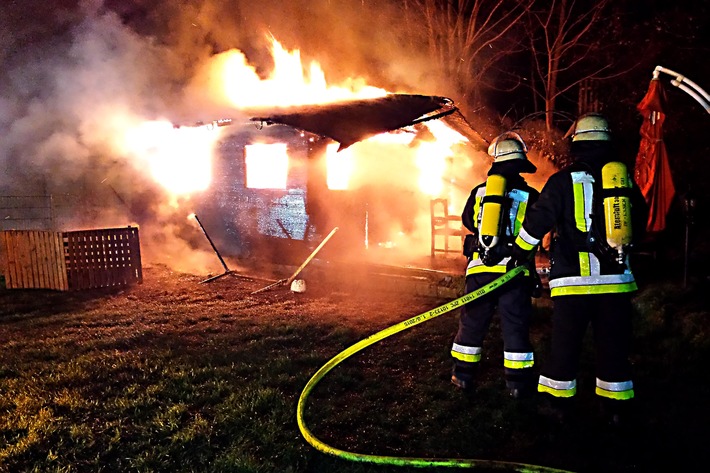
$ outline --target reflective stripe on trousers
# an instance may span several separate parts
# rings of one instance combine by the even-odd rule
[[[607,382],[597,378],[596,381],[596,388],[595,393],[600,396],[603,397],[616,400],[627,400],[635,398],[634,397],[633,381],[613,382]]]
[[[534,356],[533,352],[529,352],[521,353],[504,351],[504,367],[512,369],[521,369],[530,368],[534,366]]]
[[[504,354],[504,367],[512,369],[522,369],[534,367],[534,356],[533,352],[519,353],[506,351]],[[451,350],[451,355],[456,359],[466,362],[475,363],[480,361],[482,356],[482,347],[468,347],[455,343],[454,343]]]
[[[454,343],[452,347],[451,354],[453,358],[466,362],[470,362],[472,363],[481,361],[481,347],[469,347],[455,343]]]
[[[538,392],[545,392],[557,397],[566,398],[574,396],[576,393],[576,380],[566,381],[558,381],[544,376],[540,376],[538,384]]]
[[[614,382],[606,382],[596,377],[596,387],[595,394],[601,397],[616,400],[628,400],[633,399],[635,394],[632,381]],[[556,397],[564,398],[573,397],[576,393],[576,380],[568,381],[558,381],[544,376],[540,376],[538,387],[538,392],[548,393]]]

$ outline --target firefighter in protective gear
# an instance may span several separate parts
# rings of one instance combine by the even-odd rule
[[[466,273],[466,292],[471,293],[491,282],[507,271],[513,240],[519,231],[527,206],[538,198],[538,192],[527,184],[520,173],[534,173],[537,169],[527,158],[527,148],[521,137],[517,133],[507,132],[496,138],[490,146],[488,152],[494,159],[486,181],[473,188],[462,212],[462,223],[472,233],[466,237],[464,252],[468,258]],[[534,358],[532,346],[529,339],[529,323],[532,311],[531,295],[533,288],[531,273],[537,274],[532,264],[525,272],[525,277],[514,278],[503,287],[464,306],[461,312],[458,332],[455,337],[451,351],[454,361],[451,380],[453,384],[469,393],[475,388],[476,376],[483,352],[482,344],[495,311],[498,307],[504,344],[503,360],[506,383],[510,395],[517,398],[534,391],[535,377],[532,373]]]
[[[638,241],[645,229],[647,206],[639,189],[633,183],[626,169],[615,154],[607,120],[599,114],[588,114],[579,118],[573,126],[571,149],[573,163],[549,177],[537,202],[528,208],[521,230],[516,239],[515,254],[533,249],[548,232],[552,231],[550,289],[553,302],[553,323],[551,352],[539,378],[538,391],[553,396],[548,398],[559,412],[569,410],[571,398],[576,394],[579,356],[586,327],[591,324],[595,341],[596,363],[596,391],[610,420],[618,421],[620,412],[627,411],[634,393],[629,356],[631,336],[631,294],[638,289],[629,264],[628,248],[632,241]],[[604,206],[617,211],[616,222],[605,222]],[[612,233],[607,234],[607,224],[611,225]]]

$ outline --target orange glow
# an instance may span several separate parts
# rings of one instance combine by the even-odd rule
[[[443,180],[446,167],[445,156],[440,151],[440,146],[435,142],[427,142],[420,144],[417,152],[416,163],[420,171],[420,176],[418,181],[419,189],[423,192],[433,197],[440,195],[443,192],[444,186]]]
[[[434,121],[425,124],[434,137],[434,141],[413,141],[416,134],[397,132],[378,134],[339,152],[337,142],[327,146],[326,156],[328,188],[334,190],[352,189],[366,184],[379,183],[390,186],[393,182],[402,183],[408,180],[421,191],[431,197],[443,197],[447,192],[446,185],[452,181],[454,172],[450,165],[454,154],[453,145],[467,141],[465,137],[450,128],[442,122]],[[407,171],[410,162],[417,171],[415,175]]]
[[[402,145],[407,146],[411,144],[413,140],[415,135],[413,133],[401,132],[392,132],[388,133],[383,133],[370,137],[366,141],[374,143],[391,144],[398,144]]]
[[[246,188],[269,189],[286,189],[287,183],[289,161],[287,151],[287,145],[284,143],[276,143],[272,144],[254,144],[245,146]]]
[[[354,167],[354,163],[352,149],[350,148],[338,152],[339,143],[328,144],[326,154],[327,178],[327,185],[330,190],[344,190],[349,188],[350,179],[351,179]]]
[[[328,188],[332,190],[343,190],[352,188],[357,175],[360,180],[374,179],[377,174],[381,174],[379,154],[384,151],[389,157],[402,155],[398,159],[407,160],[409,152],[407,148],[414,139],[414,133],[398,132],[392,132],[375,135],[344,150],[338,151],[339,145],[335,143],[329,144],[326,151],[327,181]]]
[[[452,147],[458,143],[468,141],[464,136],[449,127],[441,121],[435,120],[424,123],[437,141],[421,143],[417,150],[416,163],[420,170],[419,189],[432,197],[440,196],[444,193],[447,180],[451,180],[454,176],[447,176],[447,159],[452,158],[454,154]]]

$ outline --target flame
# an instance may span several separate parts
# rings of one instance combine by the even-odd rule
[[[234,49],[217,55],[211,65],[212,73],[221,79],[221,88],[230,104],[240,109],[267,106],[286,106],[329,103],[346,100],[381,97],[387,94],[386,90],[366,85],[363,79],[348,79],[345,83],[338,85],[327,85],[324,70],[317,61],[311,61],[306,75],[299,49],[288,51],[275,38],[271,37],[271,51],[275,66],[268,78],[262,80],[257,73],[255,68],[248,63],[246,57],[241,51]]]
[[[455,153],[454,145],[468,141],[464,136],[452,129],[442,122],[434,121],[425,124],[434,137],[434,141],[417,141],[413,146],[414,134],[396,132],[379,134],[339,152],[337,144],[332,144],[327,147],[326,157],[328,188],[334,190],[348,189],[362,184],[364,180],[404,179],[401,169],[406,168],[406,163],[413,160],[419,172],[415,179],[418,189],[431,197],[445,196],[447,185],[452,183],[454,171],[450,165]],[[395,162],[392,166],[387,168],[383,167],[385,161]]]
[[[373,143],[394,144],[399,144],[405,146],[409,146],[413,141],[415,136],[413,133],[399,132],[394,132],[384,133],[373,136],[366,140]]]
[[[246,188],[271,189],[285,189],[287,185],[289,162],[286,143],[273,143],[271,144],[253,144],[245,146]]]
[[[386,95],[388,91],[366,85],[363,79],[350,79],[337,86],[329,86],[326,82],[325,74],[318,61],[311,62],[306,75],[299,50],[288,51],[275,38],[271,37],[271,51],[275,65],[269,77],[262,80],[241,50],[235,49],[216,55],[207,66],[207,76],[218,77],[218,84],[210,83],[208,88],[221,90],[222,100],[238,108],[326,103],[351,99],[373,98]],[[216,125],[177,128],[167,121],[147,121],[124,130],[121,147],[125,153],[138,157],[138,164],[141,169],[147,167],[155,180],[174,195],[190,194],[208,189],[211,181],[212,155],[218,135]],[[275,161],[271,161],[265,148],[256,147],[251,149],[247,155],[251,171],[248,187],[263,188],[285,188],[288,159],[284,144],[282,149],[270,148],[277,151]],[[265,178],[260,167],[269,161],[271,176]],[[258,153],[260,158],[249,158],[254,153]]]
[[[446,191],[445,185],[453,182],[453,175],[447,175],[447,171],[451,174],[451,170],[447,161],[451,161],[455,153],[453,149],[454,145],[468,141],[468,139],[439,120],[426,122],[424,123],[437,140],[430,142],[423,142],[418,146],[416,162],[420,170],[419,189],[432,197],[442,196]]]
[[[336,142],[327,146],[326,156],[327,182],[328,188],[332,190],[344,190],[348,189],[354,168],[354,159],[352,149],[348,148],[342,151],[338,152],[339,145]]]
[[[218,137],[216,129],[208,126],[175,128],[169,121],[147,121],[127,129],[122,141],[124,152],[137,157],[139,167],[147,166],[155,180],[170,192],[177,195],[198,192],[207,189],[211,181],[211,156]]]
[[[338,144],[328,145],[326,152],[327,180],[329,189],[345,189],[356,190],[364,186],[375,187],[391,193],[392,202],[374,200],[365,212],[365,233],[363,245],[366,249],[379,248],[391,251],[430,252],[431,215],[428,200],[432,198],[447,198],[450,215],[454,215],[460,212],[470,189],[457,185],[455,177],[470,175],[471,161],[461,158],[459,145],[469,140],[439,120],[424,123],[431,137],[416,139],[417,134],[397,132],[376,135],[338,152]],[[415,215],[410,214],[403,220],[395,209],[402,204],[402,196],[412,208],[419,209]]]

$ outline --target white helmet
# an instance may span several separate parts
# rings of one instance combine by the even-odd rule
[[[605,117],[597,113],[589,113],[578,118],[574,125],[574,130],[572,133],[572,141],[611,141],[611,130]]]
[[[534,173],[536,168],[527,158],[528,148],[520,135],[514,132],[505,132],[494,139],[488,149],[488,154],[495,159],[491,172],[493,172],[493,167],[502,167],[505,163],[505,167],[510,167],[519,172]]]

